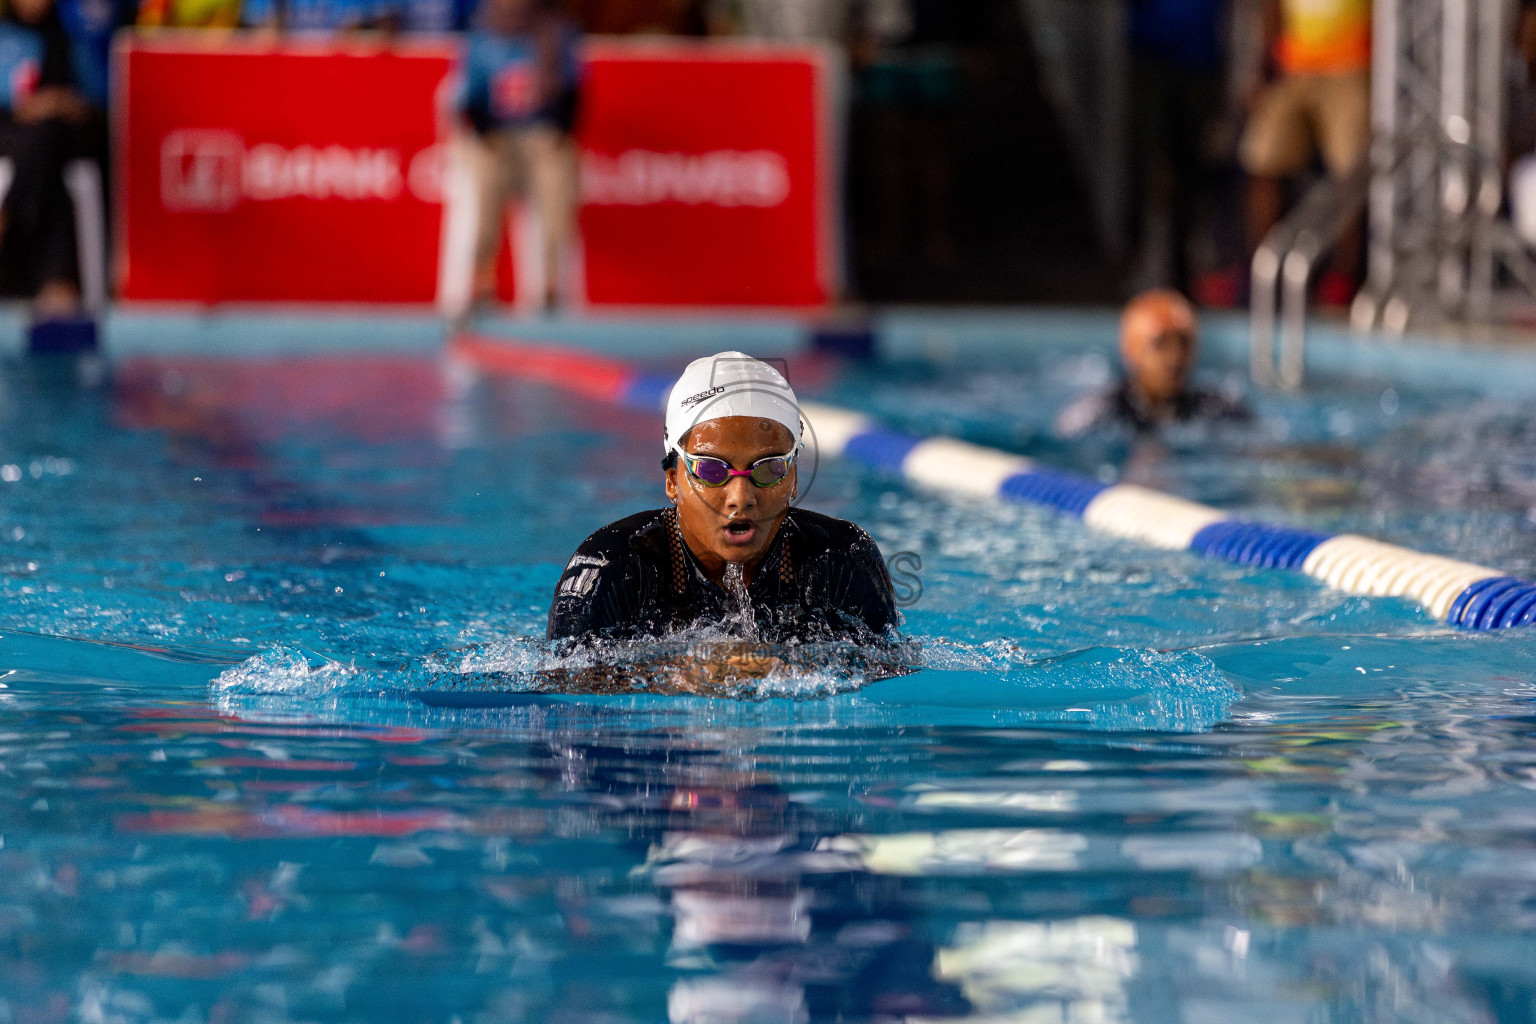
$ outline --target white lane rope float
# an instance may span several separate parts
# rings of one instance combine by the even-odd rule
[[[1027,458],[946,438],[922,439],[882,427],[870,418],[834,407],[805,402],[802,406],[824,456],[841,457],[896,475],[926,489],[1042,505],[1082,519],[1090,528],[1162,549],[1187,550],[1249,566],[1296,570],[1351,594],[1408,598],[1449,624],[1477,631],[1536,623],[1536,584],[1481,566],[1348,534],[1334,535],[1287,526],[1241,519],[1211,507],[1131,484],[1105,484],[1091,478],[1044,467]]]
[[[898,476],[919,487],[959,495],[1041,505],[1081,519],[1093,529],[1163,549],[1191,551],[1243,565],[1299,571],[1337,589],[1362,596],[1398,597],[1417,602],[1436,618],[1463,629],[1486,630],[1536,624],[1536,584],[1490,568],[1408,549],[1352,534],[1335,535],[1288,526],[1242,519],[1208,506],[1131,484],[1106,484],[1089,477],[1044,467],[1029,458],[947,437],[921,438],[888,429],[863,414],[817,403],[801,403],[821,456],[840,458]],[[502,339],[460,338],[452,343],[452,355],[490,372],[538,379],[601,400],[639,409],[659,409],[673,378],[643,374],[622,360]]]

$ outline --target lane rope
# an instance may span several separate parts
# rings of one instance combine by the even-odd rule
[[[1536,623],[1536,584],[1478,565],[1417,551],[1351,534],[1331,535],[1295,527],[1245,520],[1214,508],[1131,484],[1106,484],[1088,477],[1039,466],[1027,458],[946,438],[921,439],[892,431],[857,413],[805,402],[801,409],[815,430],[823,456],[847,458],[878,470],[893,472],[923,489],[1042,505],[1079,518],[1095,530],[1171,551],[1183,549],[1247,566],[1299,571],[1345,592],[1367,596],[1401,597],[1417,602],[1436,618],[1466,629],[1488,630]],[[823,435],[822,421],[838,425]]]
[[[1357,595],[1399,597],[1417,602],[1439,620],[1474,631],[1536,624],[1536,584],[1489,568],[1349,534],[1332,535],[1295,527],[1245,520],[1208,506],[1132,484],[1107,484],[1086,476],[1039,465],[1029,458],[947,437],[920,438],[887,428],[861,413],[816,403],[802,403],[801,410],[813,430],[821,456],[847,459],[874,470],[897,475],[920,488],[972,498],[989,498],[1044,506],[1080,519],[1097,531],[1167,550],[1185,550],[1246,566],[1299,571],[1334,588]],[[450,353],[486,371],[542,381],[590,397],[636,409],[659,409],[671,384],[672,376],[639,373],[622,360],[497,339],[459,338],[450,343]]]

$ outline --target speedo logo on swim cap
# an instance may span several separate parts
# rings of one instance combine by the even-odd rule
[[[725,392],[726,386],[716,386],[689,397],[685,398],[680,401],[680,406],[685,408],[703,401],[714,396]]]

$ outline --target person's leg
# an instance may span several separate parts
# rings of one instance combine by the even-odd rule
[[[82,122],[70,124],[69,139],[65,156],[66,163],[82,160],[87,160],[94,164],[99,174],[104,208],[102,221],[99,225],[101,250],[97,255],[100,265],[99,269],[109,294],[113,278],[111,272],[113,219],[110,212],[113,187],[109,120],[105,114],[93,110]],[[83,238],[77,227],[76,240]],[[91,258],[87,253],[81,260]]]
[[[1137,292],[1147,287],[1164,286],[1169,280],[1167,247],[1160,244],[1169,219],[1169,195],[1172,171],[1168,156],[1168,122],[1173,113],[1168,108],[1165,70],[1162,63],[1146,56],[1139,56],[1131,63],[1132,89],[1130,98],[1134,129],[1130,137],[1128,215],[1129,219],[1130,291]]]
[[[532,199],[538,209],[542,226],[542,260],[544,276],[544,303],[547,308],[554,308],[560,302],[563,265],[575,227],[577,187],[577,157],[574,139],[553,126],[540,125],[526,130],[522,135]]]
[[[1250,179],[1247,200],[1249,252],[1255,251],[1280,218],[1282,207],[1282,180],[1303,170],[1312,156],[1312,143],[1305,110],[1306,83],[1302,76],[1285,76],[1273,83],[1260,97],[1249,120],[1240,148],[1241,162]]]
[[[42,316],[68,315],[78,309],[77,263],[71,205],[61,172],[68,152],[68,125],[50,120],[31,124],[8,124],[5,134],[5,154],[12,162],[13,176],[4,206],[5,214],[4,261],[10,288],[34,299]]]
[[[1370,105],[1368,72],[1351,73],[1317,79],[1313,116],[1324,164],[1331,175],[1339,179],[1350,174],[1366,159],[1370,138]],[[1320,283],[1319,300],[1331,305],[1345,304],[1353,294],[1362,267],[1363,225],[1359,217],[1338,240],[1331,265],[1331,279]]]
[[[515,185],[517,157],[512,135],[505,132],[494,132],[483,137],[469,132],[459,140],[462,155],[470,169],[478,200],[478,216],[475,240],[474,278],[472,293],[474,302],[493,300],[496,294],[496,263],[500,248],[505,207]]]
[[[1318,78],[1315,84],[1315,100],[1313,112],[1321,154],[1328,171],[1336,177],[1343,177],[1355,170],[1367,154],[1370,138],[1370,111],[1369,78],[1366,71]]]
[[[909,207],[907,162],[910,158],[908,120],[911,115],[899,107],[893,105],[874,108],[868,112],[870,193],[876,200],[871,206],[868,256],[871,263],[881,269],[897,266],[904,262],[909,234],[908,213]]]
[[[1280,178],[1266,176],[1250,175],[1246,195],[1246,232],[1250,253],[1257,250],[1269,233],[1282,218],[1284,204],[1283,183]]]
[[[1185,295],[1191,295],[1190,251],[1195,235],[1197,205],[1207,192],[1203,146],[1211,115],[1204,75],[1191,69],[1176,69],[1170,75],[1166,150],[1169,169],[1170,261],[1169,279],[1173,288]]]
[[[917,50],[908,71],[906,90],[915,116],[913,123],[919,134],[919,152],[922,156],[917,169],[925,262],[931,267],[946,268],[954,263],[958,252],[953,233],[953,127],[961,90],[961,72],[953,54],[944,45],[931,45]]]
[[[1171,129],[1170,157],[1172,168],[1171,212],[1174,231],[1173,286],[1186,295],[1193,295],[1196,278],[1219,265],[1212,225],[1219,183],[1216,147],[1212,141],[1222,106],[1223,84],[1218,73],[1185,68],[1180,72],[1171,105],[1175,122]]]

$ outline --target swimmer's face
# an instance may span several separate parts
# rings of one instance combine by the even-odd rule
[[[1183,393],[1188,375],[1193,365],[1197,346],[1197,319],[1188,302],[1175,291],[1154,290],[1140,294],[1128,304],[1121,320],[1121,352],[1127,374],[1133,388],[1145,398],[1155,403],[1171,402]]]
[[[1160,402],[1173,400],[1183,393],[1188,375],[1193,364],[1196,351],[1196,341],[1192,331],[1176,326],[1171,326],[1157,333],[1143,336],[1127,347],[1126,356],[1127,371],[1138,389],[1149,399]]]
[[[692,478],[681,459],[666,475],[666,492],[676,503],[681,531],[690,549],[706,568],[715,569],[725,562],[757,563],[766,554],[798,489],[797,470],[792,467],[785,478],[771,487],[758,487],[745,476],[733,476],[723,487],[709,488]],[[734,416],[708,420],[693,427],[685,436],[682,448],[689,453],[723,459],[737,470],[748,470],[755,461],[792,452],[795,445],[793,435],[785,425],[758,417]]]

